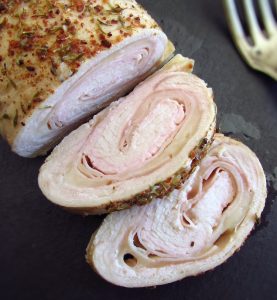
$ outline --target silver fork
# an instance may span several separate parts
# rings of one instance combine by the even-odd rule
[[[246,36],[240,21],[237,10],[236,5],[234,0],[224,0],[224,5],[228,23],[233,39],[238,49],[248,64],[253,68],[267,74],[277,81],[277,26],[268,0],[259,0],[258,2],[265,30],[264,31],[260,28],[255,11],[252,0],[243,0],[244,9],[248,28],[249,28],[250,36]],[[277,12],[277,0],[275,0],[275,8]]]

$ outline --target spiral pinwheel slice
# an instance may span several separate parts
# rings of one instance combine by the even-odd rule
[[[215,139],[206,156],[189,179],[182,186],[179,190],[174,190],[171,195],[162,199],[153,200],[150,204],[142,207],[135,206],[128,210],[112,213],[106,218],[100,228],[93,236],[87,250],[87,260],[102,277],[117,285],[128,287],[140,287],[165,284],[190,276],[199,274],[216,267],[228,259],[233,253],[239,249],[253,228],[255,223],[260,216],[265,204],[266,192],[266,182],[264,173],[259,161],[253,152],[243,144],[219,134],[215,134]]]
[[[157,24],[144,9],[133,0],[98,0],[92,1],[86,0],[68,1],[39,0],[41,1],[1,1],[0,26],[0,133],[9,143],[14,151],[22,156],[29,157],[43,154],[52,147],[71,130],[88,120],[112,101],[124,95],[156,69],[172,54],[174,48]]]
[[[107,108],[67,137],[55,149],[40,170],[39,181],[40,188],[48,199],[59,205],[77,212],[88,214],[104,213],[129,207],[134,203],[145,204],[155,197],[165,195],[184,181],[206,151],[214,134],[216,110],[212,97],[212,92],[201,79],[188,72],[192,69],[193,61],[178,55],[163,68],[138,86],[128,96],[113,103]]]

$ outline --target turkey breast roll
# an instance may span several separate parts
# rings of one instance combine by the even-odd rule
[[[40,170],[39,183],[41,190],[48,199],[61,206],[74,211],[87,214],[100,214],[129,207],[135,203],[144,204],[150,201],[158,195],[162,196],[167,194],[175,187],[182,183],[207,150],[214,133],[216,112],[211,89],[206,87],[205,82],[189,72],[192,68],[193,61],[178,55],[163,68],[139,85],[128,96],[113,103],[89,122],[83,125],[64,139],[61,144],[57,146]]]
[[[128,210],[110,214],[104,221],[98,231],[93,236],[87,250],[87,260],[102,277],[114,284],[126,287],[141,287],[165,284],[190,276],[194,276],[210,270],[223,263],[240,248],[260,217],[265,204],[266,192],[266,180],[261,164],[253,152],[243,144],[219,134],[215,134],[215,139],[206,156],[189,179],[180,188],[173,191],[170,196],[160,199],[153,200],[150,204],[142,207],[135,206]]]
[[[0,104],[0,133],[7,139],[13,150],[21,156],[30,157],[43,154],[55,144],[68,132],[79,125],[114,100],[125,94],[157,68],[175,49],[157,24],[142,7],[132,0],[80,0],[66,1],[50,0],[28,1],[4,1],[0,5],[0,91],[1,95]]]

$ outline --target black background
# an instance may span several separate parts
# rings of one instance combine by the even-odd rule
[[[84,257],[86,247],[92,233],[102,221],[102,217],[83,217],[71,215],[49,203],[42,195],[37,185],[38,170],[44,159],[40,158],[30,160],[21,158],[10,152],[9,148],[4,141],[0,140],[0,236],[1,240],[0,251],[0,299],[151,299],[276,299],[277,283],[277,206],[276,202],[277,194],[273,186],[276,181],[273,171],[277,164],[277,84],[268,77],[252,70],[242,61],[231,40],[225,22],[221,2],[213,0],[159,0],[143,0],[142,3],[160,23],[165,31],[176,45],[179,52],[196,60],[195,72],[213,87],[219,112],[218,121],[219,125],[226,115],[232,113],[242,116],[244,120],[260,132],[262,136],[253,138],[242,131],[236,135],[256,152],[262,163],[268,177],[269,195],[261,224],[256,229],[239,252],[221,266],[203,275],[160,287],[143,289],[124,289],[107,283],[95,274],[86,263]]]

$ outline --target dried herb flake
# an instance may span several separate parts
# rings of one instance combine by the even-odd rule
[[[54,106],[49,105],[47,106],[42,106],[38,108],[40,109],[50,109]]]
[[[62,59],[63,61],[67,62],[71,62],[75,61],[79,59],[84,55],[83,53],[75,54],[71,53],[73,54],[68,54],[63,56]]]

